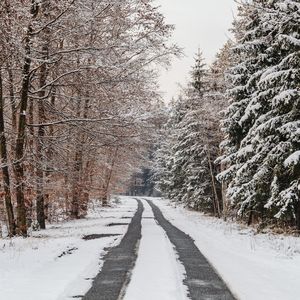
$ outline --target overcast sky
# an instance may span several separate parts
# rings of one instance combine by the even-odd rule
[[[199,47],[201,48],[207,63],[211,63],[216,53],[223,45],[226,41],[229,35],[228,30],[231,26],[236,10],[236,5],[234,0],[155,0],[155,4],[160,5],[161,12],[165,15],[167,23],[176,25],[173,39],[180,47],[184,48],[185,57],[180,60],[174,60],[169,71],[163,71],[160,80],[161,88],[165,101],[169,101],[172,96],[178,95],[178,83],[185,85],[189,76],[189,72],[194,62],[194,57]]]

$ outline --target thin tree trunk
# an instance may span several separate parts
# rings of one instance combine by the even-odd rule
[[[300,231],[300,206],[299,201],[296,206],[296,226],[298,231]]]
[[[10,178],[9,171],[7,163],[8,163],[7,154],[7,147],[5,134],[4,115],[4,103],[2,85],[2,75],[0,69],[0,146],[2,170],[2,177],[4,189],[5,197],[5,207],[7,216],[8,226],[9,235],[13,237],[16,233],[16,226],[14,216],[12,201],[11,197],[10,182]]]
[[[29,197],[32,195],[32,188],[30,188],[30,189],[27,201],[26,208],[27,225],[30,226],[32,223],[34,218],[34,214],[33,197]],[[31,126],[28,129],[29,135],[27,138],[27,145],[29,153],[34,153],[35,151],[34,146],[35,128]],[[34,124],[34,103],[33,99],[28,99],[28,119],[30,124]],[[29,176],[29,178],[34,178],[35,176],[34,164],[29,164],[26,169],[27,176]]]
[[[26,212],[24,194],[24,167],[22,162],[25,151],[25,140],[26,118],[27,105],[28,101],[29,77],[31,63],[30,54],[30,33],[28,33],[25,41],[26,43],[25,49],[26,53],[25,61],[22,74],[23,78],[22,83],[21,98],[18,129],[16,144],[16,160],[14,166],[16,181],[16,188],[17,210],[17,219],[18,233],[19,233],[25,236],[27,235],[26,217]]]
[[[216,213],[218,218],[220,218],[221,214],[220,205],[217,191],[216,186],[215,177],[213,172],[213,168],[212,165],[210,152],[209,145],[207,145],[207,156],[209,165],[210,173],[212,184],[213,191],[214,195],[214,205],[216,209]]]
[[[82,133],[79,137],[79,145],[77,145],[75,154],[74,171],[75,176],[74,177],[72,189],[73,190],[72,194],[71,217],[74,218],[79,218],[80,216],[80,204],[82,196],[82,190],[83,182],[82,184],[83,162],[83,150],[84,138],[84,134]],[[85,100],[83,110],[83,118],[87,118],[88,116],[89,103],[90,101],[89,96],[89,92],[87,92],[85,96]],[[81,103],[80,99],[78,104],[77,111],[77,116],[81,116],[80,101]]]
[[[37,138],[36,153],[37,161],[37,165],[36,174],[37,178],[36,193],[36,208],[37,220],[39,225],[42,230],[46,228],[45,222],[46,216],[45,217],[44,186],[44,164],[43,145],[45,134],[45,127],[41,125],[38,127]],[[40,98],[38,102],[38,120],[39,124],[43,124],[45,121],[45,111],[44,107],[43,98],[45,96],[45,92],[43,89],[39,94]],[[46,84],[47,70],[45,62],[41,67],[40,80],[40,89]],[[48,49],[42,49],[47,50]]]
[[[73,173],[72,188],[71,209],[71,218],[76,219],[80,218],[79,217],[79,205],[81,194],[81,182],[80,182],[82,166],[82,141],[81,143],[82,138],[82,134],[79,133],[79,136],[77,141],[76,139],[76,144],[75,155],[73,165]],[[79,99],[78,100],[76,116],[80,118],[81,112],[81,96],[80,94],[78,95]],[[77,61],[78,67],[79,65],[79,61]]]
[[[33,100],[31,99],[29,99],[28,108],[28,119],[30,124],[33,124],[34,122],[34,109]],[[34,142],[35,128],[32,126],[30,126],[28,130],[29,130],[30,136],[32,137],[29,141],[29,147],[30,151],[33,151],[34,146]]]
[[[251,208],[248,219],[247,224],[249,226],[252,224],[253,220],[253,211]]]
[[[82,160],[82,151],[80,146],[80,149],[76,151],[75,155],[74,170],[73,169],[74,175],[72,187],[72,193],[71,212],[71,216],[74,220],[79,218],[79,208],[81,193],[81,180]]]
[[[15,100],[14,86],[13,73],[8,63],[7,65],[7,69],[9,81],[9,88],[10,100],[12,116],[12,127],[14,132],[16,132],[17,126],[17,110]]]
[[[119,148],[120,147],[116,147],[115,151],[114,152],[112,160],[111,165],[107,179],[106,185],[104,189],[104,195],[102,199],[102,206],[107,206],[108,204],[108,202],[109,188],[112,177],[113,172],[115,163],[116,163],[117,155]]]
[[[44,100],[46,93],[45,89],[43,88],[46,84],[48,73],[46,60],[48,59],[49,49],[49,44],[48,40],[49,32],[49,29],[44,30],[44,43],[42,47],[42,58],[44,61],[40,69],[39,87],[41,91],[39,92],[38,109],[38,123],[41,125],[38,127],[37,138],[37,145],[36,149],[37,163],[36,176],[37,174],[36,199],[36,208],[37,220],[39,225],[41,229],[46,229],[45,221],[46,217],[45,212],[45,206],[44,183],[44,151],[43,149],[45,133],[45,127],[41,124],[45,123],[46,119],[45,113]],[[49,1],[47,0],[42,1],[42,6],[43,14],[46,20],[48,20],[49,12]]]
[[[223,211],[222,209],[223,218],[226,222],[228,215],[228,203],[226,194],[227,186],[226,182],[224,181],[222,181],[221,185],[222,193],[222,197]],[[225,170],[226,168],[224,164],[225,163],[221,163],[221,172]]]
[[[47,148],[47,160],[50,161],[52,160],[53,156],[53,145],[50,143]],[[50,100],[51,106],[54,110],[55,105],[56,97],[55,87],[51,88],[53,89],[52,91]],[[51,125],[49,127],[49,138],[52,139],[53,139],[54,135],[54,127],[55,126]],[[47,177],[51,174],[50,173],[47,169],[46,175]]]

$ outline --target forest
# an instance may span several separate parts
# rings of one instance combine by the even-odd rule
[[[0,213],[1,225],[7,225],[9,235],[27,235],[27,228],[44,229],[47,222],[57,221],[66,217],[75,219],[85,216],[90,198],[98,198],[105,206],[111,194],[124,191],[131,174],[136,171],[145,161],[148,149],[160,120],[162,101],[157,91],[157,76],[156,65],[167,65],[171,56],[180,55],[180,48],[167,42],[174,26],[165,24],[163,15],[148,1],[116,1],[70,0],[66,1],[50,0],[37,1],[33,0],[5,0],[0,3],[0,105],[1,195]]]
[[[118,1],[70,0],[66,1],[48,0],[5,1],[0,3],[0,130],[1,186],[0,219],[3,236],[27,235],[29,229],[44,229],[47,223],[68,218],[77,219],[85,216],[91,199],[98,199],[103,206],[108,205],[111,194],[125,193],[133,175],[143,168],[152,169],[151,178],[162,195],[189,208],[213,215],[219,218],[239,220],[262,229],[268,227],[300,230],[300,106],[300,50],[299,1],[247,1],[240,4],[231,30],[232,36],[218,53],[214,62],[207,66],[200,48],[191,69],[189,85],[183,87],[179,96],[166,105],[160,94],[158,84],[159,68],[168,66],[172,58],[181,57],[182,49],[169,41],[175,26],[166,24],[164,17],[151,1],[128,0]]]
[[[254,0],[239,4],[238,14],[233,23],[232,32],[233,38],[228,41],[217,55],[214,63],[207,67],[200,50],[196,56],[195,63],[191,71],[190,82],[177,99],[173,100],[167,115],[167,125],[162,128],[162,137],[156,155],[156,164],[155,178],[162,193],[177,203],[182,203],[187,207],[220,217],[242,221],[250,225],[256,225],[259,231],[265,228],[300,230],[300,66],[300,3],[296,1],[264,1]]]
[[[255,300],[299,300],[300,256],[300,0],[0,0],[0,300],[7,300]]]

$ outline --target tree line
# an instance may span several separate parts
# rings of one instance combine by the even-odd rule
[[[162,137],[156,153],[156,168],[155,179],[160,190],[168,197],[192,208],[218,216],[238,218],[244,220],[249,224],[259,224],[259,229],[267,226],[294,227],[300,230],[300,62],[300,5],[299,1],[276,0],[270,1],[255,0],[239,3],[238,14],[233,23],[233,38],[222,48],[213,64],[208,67],[204,64],[201,53],[197,55],[195,65],[192,70],[190,83],[182,92],[178,99],[173,101],[167,115],[168,123],[162,130]]]
[[[45,220],[60,211],[72,218],[79,218],[85,215],[91,197],[98,198],[106,205],[112,192],[120,190],[142,161],[153,136],[160,116],[160,98],[157,92],[157,75],[155,69],[155,64],[168,65],[170,56],[179,54],[179,49],[168,42],[174,26],[166,24],[163,16],[150,0],[105,0],[101,1],[89,0],[3,0],[0,4],[0,127],[1,187],[0,222],[7,225],[9,235],[27,235],[28,228],[34,226],[43,229],[46,225]]]

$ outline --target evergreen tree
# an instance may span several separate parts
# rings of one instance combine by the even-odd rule
[[[191,74],[192,82],[191,80],[191,85],[194,89],[195,91],[199,93],[200,96],[204,96],[203,95],[205,91],[205,83],[204,79],[206,75],[207,71],[206,69],[206,65],[203,58],[203,55],[200,49],[198,49],[198,52],[195,58],[195,64],[192,69]]]
[[[264,54],[267,44],[262,40],[263,32],[261,29],[262,21],[261,19],[262,7],[259,0],[252,2],[246,2],[240,5],[239,10],[239,16],[234,25],[233,31],[236,41],[232,48],[232,66],[227,72],[227,81],[228,87],[227,94],[230,104],[225,113],[225,118],[222,122],[222,129],[225,134],[225,140],[220,144],[224,155],[221,159],[222,163],[228,168],[219,175],[219,179],[228,183],[227,197],[231,202],[235,208],[239,209],[239,214],[242,215],[257,208],[259,201],[250,198],[246,201],[238,188],[239,182],[246,182],[252,177],[244,178],[240,177],[238,172],[243,165],[248,159],[247,155],[250,148],[241,144],[248,133],[255,120],[255,113],[261,108],[256,106],[256,110],[249,110],[248,105],[254,97],[256,91],[257,83],[262,72],[263,65],[267,62],[264,55],[259,56],[259,53]]]
[[[213,67],[208,70],[202,57],[202,53],[199,51],[196,57],[194,66],[191,72],[192,80],[179,99],[174,103],[171,118],[172,122],[168,124],[168,135],[157,154],[158,169],[156,174],[160,173],[159,187],[163,189],[164,194],[175,201],[183,203],[191,208],[220,215],[220,185],[216,182],[215,177],[217,171],[213,162],[217,155],[220,136],[218,127],[220,106],[221,101],[224,97],[220,91],[221,87],[224,87],[223,74],[221,59],[215,63]]]
[[[230,167],[218,177],[229,182],[228,196],[241,215],[247,213],[250,224],[254,215],[262,219],[273,217],[284,217],[288,220],[295,219],[300,229],[299,194],[299,159],[297,155],[299,147],[299,102],[299,4],[295,1],[255,1],[243,4],[241,8],[240,18],[235,29],[239,38],[236,45],[233,49],[238,64],[228,71],[232,86],[229,93],[231,104],[227,110],[226,118],[223,123],[227,138],[222,144],[225,155],[223,159]]]
[[[169,194],[171,173],[169,169],[170,162],[169,161],[172,156],[172,152],[170,146],[172,144],[170,136],[174,125],[174,107],[175,106],[171,105],[171,111],[167,112],[168,116],[167,123],[163,127],[159,135],[159,139],[157,143],[157,148],[154,155],[154,170],[153,179],[156,183],[156,187],[163,195],[168,196]],[[173,99],[171,103],[175,103]]]

